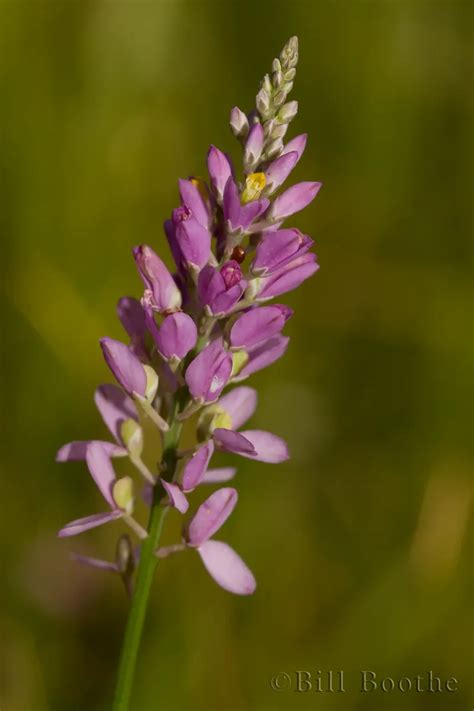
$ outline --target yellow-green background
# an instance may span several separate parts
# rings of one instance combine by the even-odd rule
[[[192,553],[164,561],[157,576],[139,666],[133,711],[296,711],[300,709],[469,710],[474,705],[469,680],[472,658],[469,524],[472,406],[470,296],[472,153],[472,1],[320,0],[273,2],[2,0],[0,7],[0,219],[2,239],[2,376],[0,700],[1,711],[95,711],[108,709],[127,604],[118,579],[78,567],[68,559],[69,549],[111,557],[119,523],[69,541],[57,541],[55,531],[70,519],[104,509],[83,464],[55,465],[54,452],[66,440],[106,435],[91,399],[95,385],[110,378],[96,342],[101,335],[123,336],[113,311],[119,295],[141,293],[130,250],[143,240],[164,251],[161,223],[177,202],[176,178],[205,172],[205,153],[211,141],[226,150],[237,148],[228,128],[228,112],[235,103],[249,110],[260,79],[288,36],[299,34],[301,54],[294,94],[301,106],[290,135],[307,130],[311,138],[295,177],[325,182],[317,201],[293,222],[315,238],[322,270],[287,299],[296,312],[286,330],[293,339],[285,359],[253,379],[261,399],[253,424],[286,436],[294,457],[278,467],[239,460],[239,505],[220,535],[235,546],[256,574],[259,589],[252,599],[235,598],[216,587]],[[370,668],[385,676],[413,676],[429,669],[460,680],[457,695],[360,695],[354,676],[347,694],[321,695],[272,692],[268,681],[276,671]],[[166,542],[178,539],[178,515],[167,522]]]

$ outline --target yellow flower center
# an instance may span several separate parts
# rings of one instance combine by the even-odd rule
[[[245,187],[242,193],[242,205],[259,198],[266,184],[265,174],[261,172],[249,174],[246,178]]]

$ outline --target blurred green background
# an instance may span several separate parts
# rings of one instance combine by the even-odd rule
[[[294,94],[301,108],[289,135],[309,131],[309,145],[295,177],[325,182],[317,201],[293,222],[315,238],[322,270],[286,300],[297,310],[287,329],[293,340],[285,359],[252,379],[261,401],[252,425],[274,431],[287,438],[294,457],[278,467],[239,460],[239,506],[221,536],[234,545],[256,574],[259,589],[252,599],[238,599],[217,588],[192,553],[164,561],[159,568],[143,644],[133,709],[137,711],[241,711],[470,709],[473,704],[469,675],[472,667],[472,547],[469,542],[472,399],[471,259],[472,123],[472,2],[379,1],[205,2],[4,1],[0,3],[2,310],[2,477],[0,623],[0,707],[2,711],[93,711],[109,709],[126,608],[124,591],[112,576],[79,567],[68,559],[70,549],[110,559],[120,525],[105,527],[68,542],[56,539],[56,530],[73,518],[101,510],[102,502],[82,464],[55,465],[55,450],[67,440],[106,435],[91,398],[96,384],[110,379],[96,342],[101,335],[123,337],[114,313],[117,297],[142,291],[129,250],[140,241],[165,249],[161,225],[177,201],[176,178],[204,172],[208,144],[238,151],[227,124],[230,107],[251,108],[259,81],[290,34],[300,35],[300,61]],[[356,674],[364,668],[392,678],[434,672],[460,680],[457,694],[360,694]],[[269,688],[273,673],[345,669],[350,689],[345,695],[278,693]],[[178,538],[179,517],[169,517],[164,542]]]

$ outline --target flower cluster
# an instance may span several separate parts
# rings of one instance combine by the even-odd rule
[[[128,336],[128,344],[104,337],[100,343],[104,358],[118,384],[100,385],[95,394],[95,403],[114,441],[74,441],[60,448],[57,461],[84,460],[109,509],[69,523],[58,534],[69,537],[120,518],[143,541],[149,534],[134,517],[135,483],[131,476],[117,477],[113,463],[115,457],[128,457],[144,480],[143,496],[150,506],[174,507],[183,515],[188,509],[189,494],[202,485],[225,483],[235,476],[235,468],[209,468],[213,453],[218,450],[269,463],[279,463],[290,457],[285,442],[272,432],[242,428],[255,411],[258,393],[252,388],[242,384],[223,394],[224,387],[243,381],[253,373],[270,365],[284,354],[289,340],[281,331],[293,313],[289,306],[267,302],[297,287],[318,269],[311,238],[295,228],[282,227],[285,220],[308,205],[315,198],[321,183],[304,182],[279,190],[304,152],[307,137],[304,133],[284,144],[285,133],[298,108],[296,101],[286,101],[296,73],[298,46],[296,37],[290,39],[262,82],[256,98],[256,109],[247,115],[236,107],[231,110],[230,127],[243,146],[243,170],[240,176],[227,155],[212,145],[207,155],[208,182],[196,177],[179,180],[180,203],[163,226],[175,265],[174,275],[149,245],[139,245],[132,252],[145,289],[140,300],[124,296],[118,303],[118,316]],[[249,594],[255,590],[255,579],[245,564],[227,544],[212,539],[237,504],[237,489],[223,486],[210,495],[184,527],[182,543],[154,551],[159,558],[187,548],[196,550],[215,582],[235,594]],[[79,556],[81,562],[121,573],[129,584],[140,552],[127,536],[121,535],[115,564]],[[154,472],[142,460],[144,445],[143,417],[152,420],[162,441],[163,459]],[[189,451],[178,450],[182,422],[196,416],[196,445]]]

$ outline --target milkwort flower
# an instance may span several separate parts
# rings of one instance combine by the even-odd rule
[[[115,563],[76,555],[77,560],[98,568],[119,572],[131,591],[135,574],[149,581],[152,562],[184,549],[196,550],[213,579],[224,589],[242,596],[254,592],[256,584],[252,572],[229,545],[212,538],[230,515],[238,501],[236,488],[222,487],[210,495],[184,527],[182,541],[166,548],[158,548],[160,527],[155,522],[171,507],[184,514],[189,506],[188,498],[197,487],[228,482],[236,474],[233,467],[209,468],[214,452],[222,451],[269,463],[280,463],[289,458],[288,446],[279,436],[259,429],[241,429],[257,408],[257,392],[242,384],[224,393],[225,388],[270,365],[283,355],[290,339],[282,332],[293,311],[283,304],[269,303],[272,299],[297,287],[318,269],[311,238],[283,222],[314,200],[322,184],[307,181],[283,187],[304,152],[308,135],[301,134],[285,143],[286,132],[298,109],[297,101],[287,101],[295,79],[299,42],[291,37],[263,80],[256,98],[256,108],[247,114],[234,106],[229,123],[243,150],[242,168],[233,165],[229,157],[214,145],[207,153],[208,182],[194,176],[179,180],[179,203],[163,226],[177,271],[173,274],[149,245],[139,245],[132,251],[144,288],[140,301],[127,296],[120,299],[117,311],[130,342],[102,338],[100,343],[106,363],[118,384],[100,385],[95,396],[96,405],[114,441],[74,441],[59,449],[57,461],[85,459],[91,474],[110,510],[68,523],[58,535],[71,536],[120,518],[143,540],[139,560],[133,545],[121,542]],[[117,478],[111,461],[112,457],[128,457],[146,481],[143,496],[151,510],[148,532],[133,518],[134,500],[132,476]],[[152,420],[162,444],[162,461],[152,472],[143,461],[144,417]],[[182,423],[197,412],[196,445],[186,452],[178,449]]]

